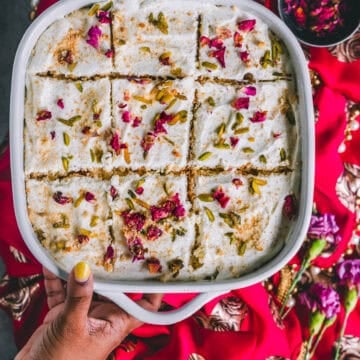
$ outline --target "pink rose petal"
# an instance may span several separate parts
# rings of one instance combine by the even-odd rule
[[[251,117],[250,120],[251,122],[255,123],[264,122],[266,119],[267,111],[256,111],[253,115],[252,119]]]
[[[249,104],[250,98],[248,97],[240,97],[236,99],[231,103],[231,106],[237,110],[243,109],[247,109],[249,108]]]
[[[256,20],[254,19],[250,20],[244,20],[240,22],[237,24],[238,28],[240,31],[249,32],[253,30],[255,26],[256,22]]]

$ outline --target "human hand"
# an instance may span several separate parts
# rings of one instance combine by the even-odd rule
[[[106,299],[99,301],[93,301],[93,277],[89,266],[83,262],[79,262],[69,275],[66,292],[60,279],[44,268],[43,270],[49,311],[45,318],[43,323],[34,333],[21,351],[16,356],[15,360],[67,360],[71,359],[82,360],[104,360],[114,350],[129,333],[143,323],[128,314],[113,303]],[[161,303],[162,295],[157,294],[143,296],[141,300],[137,301],[139,305],[148,310],[157,311]]]

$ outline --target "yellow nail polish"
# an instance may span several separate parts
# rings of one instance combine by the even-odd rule
[[[90,266],[85,262],[84,261],[78,262],[74,268],[74,276],[76,281],[80,283],[84,283],[85,282],[89,279],[91,272]]]

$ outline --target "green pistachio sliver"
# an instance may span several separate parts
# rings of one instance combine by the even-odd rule
[[[263,154],[259,156],[259,161],[264,164],[268,163],[267,162],[267,158],[266,160],[265,154],[264,156]]]
[[[65,157],[60,158],[62,159],[62,164],[65,171],[68,171],[69,167],[69,159]]]
[[[147,109],[147,105],[143,104],[139,107],[143,110],[146,110]]]
[[[178,112],[175,116],[175,117],[179,117],[181,123],[183,123],[187,121],[188,113],[186,110],[182,110]]]
[[[75,200],[74,204],[74,208],[75,208],[79,207],[81,203],[84,199],[85,198],[84,194],[82,194]]]
[[[140,179],[135,183],[135,189],[137,189],[143,185],[144,185],[144,184],[146,180],[146,178],[144,177]]]
[[[61,213],[60,215],[61,217],[61,221],[53,224],[53,228],[62,228],[66,229],[70,227],[69,220],[66,214]]]
[[[139,50],[145,53],[151,53],[151,51],[150,47],[144,46],[142,47],[140,47]]]
[[[132,97],[133,99],[144,103],[148,105],[151,105],[152,104],[152,100],[150,99],[148,99],[142,96],[134,95]]]
[[[110,1],[104,5],[101,9],[103,11],[109,11],[113,6],[113,1]]]
[[[237,135],[244,134],[248,132],[249,132],[250,128],[249,130],[249,127],[242,127],[244,128],[240,128],[234,131],[234,134]]]
[[[128,206],[132,211],[133,209],[134,211],[135,207],[131,199],[129,198],[125,198],[125,200]]]
[[[136,198],[136,194],[131,190],[128,190],[128,193],[131,198],[134,199]]]
[[[163,13],[164,12],[160,12],[158,16],[157,25],[156,25],[157,27],[162,33],[167,34],[168,34],[168,24],[166,18]]]
[[[77,65],[77,62],[74,62],[68,65],[68,67],[69,71],[72,72],[73,72]]]
[[[215,217],[213,213],[208,207],[204,207],[204,210],[210,222],[214,222],[215,221]]]
[[[235,226],[235,224],[233,220],[229,214],[223,213],[219,213],[219,215],[230,228],[234,228]]]
[[[171,139],[166,136],[163,136],[164,140],[166,141],[173,146],[175,146],[175,142],[171,140]]]
[[[202,154],[197,158],[199,159],[197,160],[204,161],[210,158],[211,157],[213,153],[211,152],[206,152]]]
[[[76,87],[78,91],[82,93],[83,91],[83,87],[81,83],[80,82],[76,82],[78,83],[75,83],[75,87]]]
[[[285,161],[287,159],[287,155],[285,150],[286,149],[282,148],[280,150],[280,158],[281,162]]]
[[[230,242],[230,245],[234,243],[235,239],[235,234],[232,232],[228,232],[224,234],[225,236],[229,238]]]
[[[63,140],[65,145],[68,146],[69,146],[70,142],[70,137],[65,131],[63,134]]]
[[[174,99],[172,99],[165,109],[165,110],[169,110],[176,104],[177,100],[175,97]]]
[[[127,42],[123,39],[119,39],[118,41],[118,45],[121,46],[125,45],[126,43]]]
[[[97,13],[100,8],[100,5],[98,4],[94,4],[90,9],[88,13],[88,16],[93,16]]]
[[[226,125],[227,124],[223,123],[217,128],[216,132],[219,138],[221,138],[224,133],[225,133]]]
[[[56,119],[63,124],[70,127],[73,127],[76,122],[81,120],[81,116],[79,115],[77,115],[69,119],[64,119],[60,118]]]
[[[100,148],[96,148],[93,150],[94,156],[94,158],[97,163],[101,163],[102,158],[103,154],[103,150]]]
[[[94,215],[91,217],[90,226],[91,227],[95,227],[97,224],[100,218],[99,217],[99,216]]]
[[[94,121],[95,126],[99,128],[103,127],[102,126],[102,122],[99,120],[95,120],[97,121]]]
[[[201,63],[202,67],[206,68],[210,70],[215,70],[219,67],[217,66],[219,65],[206,61]]]
[[[245,253],[247,246],[246,242],[242,241],[241,241],[238,247],[238,254],[239,256],[243,256]]]
[[[242,150],[243,152],[248,154],[253,153],[254,153],[254,150],[252,148],[248,147],[244,147]]]
[[[90,149],[90,157],[92,162],[95,162],[95,155],[93,149]]]
[[[185,228],[181,227],[175,230],[176,235],[181,236],[185,236],[187,232],[187,230]]]
[[[260,64],[263,68],[267,68],[268,65],[272,65],[271,56],[270,51],[268,50],[266,50],[263,57],[260,60]]]
[[[172,75],[176,77],[181,77],[183,75],[182,70],[181,68],[174,68],[170,70],[171,75]]]
[[[220,141],[216,143],[215,142],[214,147],[218,149],[222,149],[224,150],[229,149],[231,148],[230,144],[225,143],[222,141]]]
[[[212,98],[211,96],[207,98],[206,101],[210,106],[215,106],[216,104],[213,98],[213,96]]]
[[[210,194],[203,193],[198,195],[198,199],[203,202],[213,202],[214,200],[213,196]]]
[[[163,187],[164,191],[167,196],[170,196],[170,192],[168,183],[165,182],[163,185]]]

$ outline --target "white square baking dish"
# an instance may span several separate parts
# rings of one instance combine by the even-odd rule
[[[95,291],[108,297],[132,315],[147,323],[162,324],[169,324],[177,322],[191,315],[207,302],[213,298],[230,290],[249,286],[262,281],[281,269],[297,252],[305,238],[311,214],[314,182],[314,119],[311,87],[307,64],[302,50],[295,37],[279,18],[267,9],[251,0],[198,0],[197,3],[204,2],[213,4],[234,5],[257,16],[268,24],[271,30],[283,40],[289,52],[296,76],[296,83],[299,99],[299,116],[300,120],[299,129],[301,162],[302,161],[300,200],[298,217],[293,226],[291,233],[280,252],[268,262],[256,270],[234,279],[224,280],[162,283],[157,281],[119,281],[95,280]],[[58,2],[36,19],[26,32],[18,48],[13,69],[10,111],[10,138],[12,185],[15,212],[18,225],[23,238],[31,252],[41,264],[57,275],[65,279],[68,275],[60,269],[41,245],[37,239],[28,217],[25,187],[23,130],[24,125],[25,83],[27,66],[32,50],[43,31],[56,20],[75,10],[93,4],[88,0],[64,0]],[[182,308],[168,313],[152,313],[141,308],[126,296],[123,292],[164,293],[201,293]],[[192,0],[184,0],[177,5],[186,3],[191,4]]]

